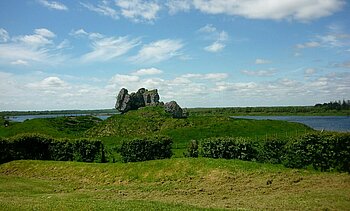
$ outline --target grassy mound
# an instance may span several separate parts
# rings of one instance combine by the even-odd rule
[[[96,117],[90,116],[73,116],[69,117],[61,117],[53,118],[37,119],[27,120],[21,123],[15,122],[11,122],[9,127],[0,126],[0,136],[4,137],[8,137],[24,133],[39,133],[56,137],[81,137],[85,131],[101,122],[102,120]]]
[[[85,134],[89,137],[100,137],[105,141],[106,145],[114,145],[120,143],[120,140],[124,139],[156,135],[165,135],[171,137],[174,143],[173,147],[179,151],[178,155],[181,154],[188,144],[190,140],[196,139],[197,140],[212,137],[222,137],[224,136],[239,137],[265,138],[269,136],[294,136],[298,134],[312,131],[312,129],[302,124],[282,121],[262,120],[256,120],[234,119],[227,116],[191,116],[185,119],[174,119],[160,107],[147,107],[134,111],[130,111],[123,115],[115,115],[88,130]]]
[[[216,209],[283,210],[346,210],[350,205],[350,174],[332,173],[322,173],[313,171],[288,169],[281,166],[234,160],[192,159],[178,159],[160,160],[137,163],[95,164],[68,162],[38,161],[15,161],[0,165],[0,210],[6,210],[43,209],[41,210],[83,209],[160,210],[196,210],[204,208]]]

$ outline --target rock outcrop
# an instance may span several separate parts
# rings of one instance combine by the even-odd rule
[[[117,101],[115,107],[120,112],[124,113],[130,110],[135,110],[142,107],[151,106],[156,106],[160,104],[159,100],[160,98],[157,89],[151,90],[150,91],[144,88],[139,89],[136,93],[133,93],[129,94],[127,89],[123,88],[122,88],[119,93],[117,97]]]
[[[142,107],[153,106],[163,106],[166,112],[171,113],[174,118],[182,118],[187,117],[182,108],[174,101],[169,102],[164,105],[164,103],[159,101],[160,99],[157,89],[152,90],[148,90],[144,88],[139,89],[135,94],[134,92],[129,94],[127,89],[123,88],[122,88],[119,93],[117,97],[117,101],[115,107],[116,109],[122,113],[125,113],[130,110],[136,110]]]
[[[166,103],[165,103],[164,107],[166,111],[167,112],[172,114],[173,118],[182,118],[184,117],[184,113],[182,108],[178,105],[176,101],[171,101]]]

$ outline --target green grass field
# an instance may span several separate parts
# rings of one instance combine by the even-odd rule
[[[151,107],[114,116],[104,121],[91,117],[62,117],[50,119],[39,119],[29,120],[22,123],[10,123],[10,127],[0,126],[0,137],[9,137],[23,133],[41,133],[57,138],[72,138],[87,137],[101,139],[107,148],[112,150],[121,144],[122,140],[138,137],[157,135],[166,135],[172,138],[174,155],[171,159],[150,161],[137,163],[92,163],[19,160],[6,163],[0,165],[0,210],[220,210],[225,209],[244,210],[347,210],[350,206],[350,175],[343,173],[324,173],[312,170],[298,170],[285,168],[281,165],[264,164],[237,160],[210,159],[202,158],[194,159],[182,157],[189,140],[226,136],[235,137],[239,136],[262,140],[272,136],[290,137],[314,131],[305,125],[281,121],[232,119],[224,115],[194,115],[184,119],[173,119],[161,108]]]
[[[174,159],[150,161],[139,163],[110,163],[105,164],[70,162],[36,161],[15,161],[0,165],[0,210],[65,210],[69,209],[88,210],[182,210],[221,209],[246,210],[347,210],[350,206],[350,174],[334,173],[323,173],[310,170],[300,170],[288,169],[278,165],[264,164],[234,160],[226,160],[178,158]]]

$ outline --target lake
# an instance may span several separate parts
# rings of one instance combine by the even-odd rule
[[[24,115],[12,116],[8,116],[5,118],[11,121],[18,122],[23,122],[26,120],[28,120],[40,118],[53,118],[67,116],[67,117],[72,116],[88,116],[92,114],[51,114],[49,115]],[[112,115],[91,115],[104,120],[105,120]]]
[[[285,121],[301,123],[306,125],[314,129],[319,130],[335,131],[342,132],[350,132],[350,117],[348,116],[233,116],[232,118],[254,119],[255,120],[281,120]]]

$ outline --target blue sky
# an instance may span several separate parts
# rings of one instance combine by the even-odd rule
[[[116,95],[123,86],[133,92],[139,88],[158,89],[162,101],[176,100],[182,107],[276,106],[299,105],[311,105],[335,100],[350,99],[350,3],[343,0],[164,0],[83,0],[79,1],[61,0],[1,0],[0,5],[0,110],[36,110],[113,108]]]

